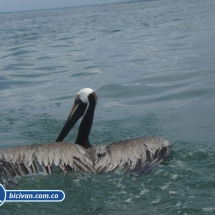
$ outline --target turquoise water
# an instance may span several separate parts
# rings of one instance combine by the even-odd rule
[[[52,175],[39,174],[17,178],[20,189],[62,189],[67,197],[60,203],[5,203],[0,209],[1,214],[85,214],[172,214],[215,214],[215,162],[215,116],[214,112],[215,102],[215,69],[214,65],[215,53],[215,2],[211,0],[202,1],[186,0],[173,1],[161,0],[159,1],[143,1],[87,7],[50,10],[8,14],[0,14],[0,148],[29,144],[55,141],[71,108],[75,94],[83,87],[90,87],[97,91],[99,99],[90,138],[91,144],[104,144],[125,139],[144,136],[161,136],[169,140],[174,151],[170,159],[147,175],[139,178],[131,178],[122,170],[102,175],[85,174],[74,172],[67,174],[56,173]],[[73,142],[76,136],[78,124],[65,140]]]

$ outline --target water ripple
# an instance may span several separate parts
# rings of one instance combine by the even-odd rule
[[[61,204],[51,204],[9,203],[2,206],[0,214],[38,214],[38,209],[45,214],[187,214],[214,214],[214,150],[214,108],[215,104],[214,91],[214,15],[215,4],[213,0],[201,1],[162,1],[134,1],[108,5],[25,12],[25,13],[0,14],[0,25],[1,29],[0,40],[0,108],[0,148],[12,146],[54,141],[64,123],[73,103],[74,96],[82,87],[90,87],[97,91],[99,99],[89,140],[94,144],[105,144],[120,140],[144,136],[161,136],[167,138],[175,151],[169,159],[149,174],[139,178],[131,179],[123,169],[103,175],[85,174],[75,172],[64,174],[58,172],[52,175],[40,174],[17,178],[21,189],[63,189],[67,197]],[[75,126],[65,141],[75,142],[78,126]]]

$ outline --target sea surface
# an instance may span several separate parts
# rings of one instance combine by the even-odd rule
[[[132,1],[126,3],[23,12],[17,13],[0,14],[0,148],[29,144],[51,142],[55,141],[71,109],[75,95],[81,88],[88,87],[95,89],[99,99],[90,138],[91,144],[107,144],[115,141],[145,136],[160,136],[168,139],[174,152],[170,158],[147,175],[137,178],[130,178],[125,170],[119,170],[105,174],[84,174],[79,172],[30,175],[17,178],[19,189],[59,189],[64,191],[66,196],[64,201],[60,203],[5,203],[0,209],[0,215],[39,214],[51,215],[56,214],[136,215],[143,214],[157,215],[188,214],[215,214],[215,11],[215,0],[158,0],[156,1]],[[74,142],[78,127],[78,123],[65,140]]]

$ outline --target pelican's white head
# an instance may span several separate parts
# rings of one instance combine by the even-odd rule
[[[95,91],[90,88],[84,88],[80,90],[77,94],[76,99],[78,99],[76,100],[81,99],[82,102],[84,103],[88,103],[89,101],[88,100],[88,96]]]

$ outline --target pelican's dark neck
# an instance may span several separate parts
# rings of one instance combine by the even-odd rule
[[[88,148],[90,148],[92,146],[89,141],[89,137],[88,139],[90,133],[93,121],[94,116],[94,112],[96,104],[96,102],[95,98],[93,94],[91,94],[88,96],[89,104],[87,108],[86,112],[80,124],[78,132],[78,135],[76,139],[75,143],[80,145],[87,149]]]

